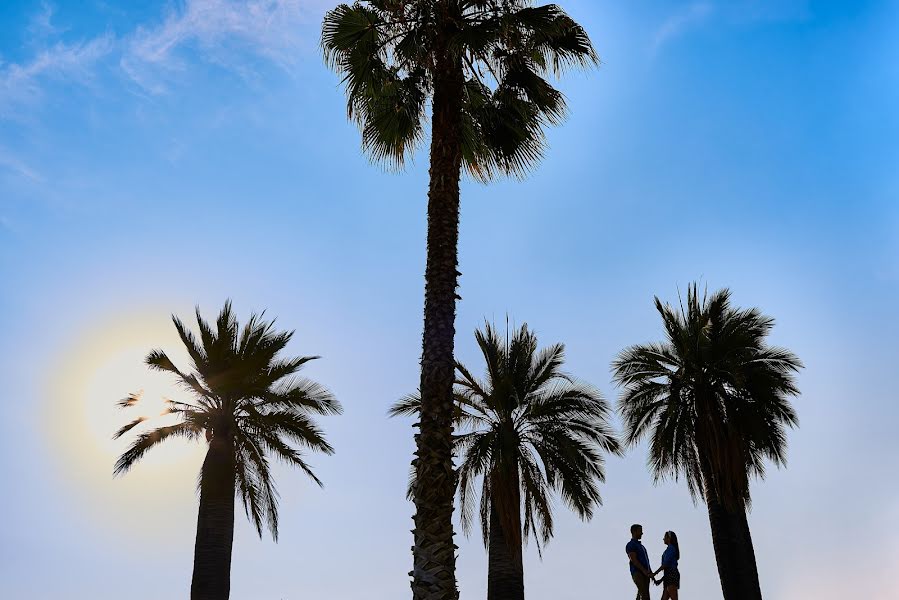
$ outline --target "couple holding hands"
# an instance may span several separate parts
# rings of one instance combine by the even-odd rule
[[[638,590],[636,600],[650,600],[649,589],[650,579],[657,585],[662,584],[664,589],[660,600],[678,600],[678,593],[680,582],[680,576],[677,565],[680,558],[679,548],[676,534],[671,531],[665,532],[663,540],[667,547],[662,556],[661,565],[658,570],[652,572],[647,551],[640,541],[643,535],[642,525],[635,524],[630,527],[631,539],[626,546],[631,576]],[[655,576],[661,571],[665,571],[661,580],[656,580]]]

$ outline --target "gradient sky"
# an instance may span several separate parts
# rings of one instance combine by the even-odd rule
[[[0,4],[0,377],[4,401],[0,430],[0,515],[0,598],[185,598],[190,577],[196,514],[195,480],[203,448],[174,443],[119,480],[111,477],[113,461],[124,445],[108,438],[128,417],[113,410],[112,402],[141,387],[153,398],[171,392],[166,378],[147,373],[141,358],[154,346],[179,354],[169,314],[189,318],[195,304],[211,317],[230,296],[241,318],[263,309],[296,334],[290,353],[323,355],[305,371],[337,393],[347,413],[321,420],[338,454],[310,458],[326,487],[319,490],[296,471],[277,470],[282,502],[281,540],[258,539],[240,512],[234,546],[232,598],[253,600],[306,598],[392,600],[409,596],[411,505],[403,498],[413,442],[410,421],[385,419],[388,404],[416,388],[420,346],[425,224],[426,154],[397,175],[365,159],[336,75],[325,69],[316,43],[327,0],[192,0],[172,2],[6,2]],[[486,319],[528,321],[544,344],[565,342],[569,371],[615,398],[608,365],[621,348],[663,335],[652,295],[673,301],[690,280],[732,289],[738,305],[757,306],[777,320],[771,342],[791,348],[805,363],[796,404],[802,427],[790,434],[789,466],[754,484],[751,524],[763,589],[768,600],[897,598],[899,507],[896,376],[899,286],[899,3],[744,0],[695,2],[564,0],[560,3],[587,28],[602,58],[602,68],[563,79],[572,116],[550,134],[547,158],[528,180],[463,185],[457,356],[480,371],[472,331]],[[532,545],[525,553],[529,599],[632,598],[624,550],[631,521],[643,522],[652,563],[657,563],[665,529],[678,531],[682,548],[683,598],[721,598],[706,512],[675,482],[653,486],[640,447],[608,463],[603,506],[586,525],[557,504],[557,533],[540,562]],[[459,537],[458,577],[463,599],[486,595],[486,554],[479,537]]]

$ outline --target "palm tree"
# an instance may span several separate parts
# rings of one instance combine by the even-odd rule
[[[538,352],[536,335],[524,325],[509,339],[502,341],[490,323],[474,334],[486,363],[486,379],[480,380],[461,364],[457,364],[455,425],[463,432],[455,437],[455,451],[461,462],[457,475],[462,527],[468,534],[474,519],[474,506],[478,505],[484,543],[488,550],[488,600],[524,600],[522,545],[532,533],[539,550],[554,534],[549,490],[560,492],[565,503],[583,519],[591,519],[594,507],[602,502],[597,485],[605,479],[601,451],[619,454],[619,444],[607,423],[609,408],[596,389],[578,382],[561,370],[564,359],[564,346],[558,343]],[[421,404],[418,396],[408,396],[392,407],[391,415],[418,415]],[[480,501],[475,488],[480,479]]]
[[[476,179],[486,182],[500,173],[522,176],[541,158],[545,144],[543,127],[560,122],[566,113],[563,95],[544,78],[549,74],[560,74],[566,67],[591,65],[598,61],[586,32],[556,5],[535,7],[530,0],[371,0],[339,5],[324,16],[322,46],[327,63],[342,75],[348,98],[348,117],[360,124],[363,147],[373,159],[398,168],[423,139],[426,107],[431,102],[430,174],[423,338],[420,384],[422,407],[414,466],[418,473],[415,503],[412,585],[415,600],[455,600],[457,596],[452,521],[454,477],[452,465],[452,405],[454,324],[458,267],[459,184],[463,168]]]
[[[115,476],[128,472],[152,447],[169,438],[199,439],[203,432],[209,445],[199,478],[200,497],[191,591],[191,600],[227,600],[230,592],[230,570],[233,538],[235,493],[239,494],[247,515],[261,536],[264,523],[276,541],[278,534],[277,494],[270,469],[269,455],[303,470],[317,485],[322,485],[300,452],[290,444],[331,455],[333,450],[310,415],[339,414],[342,410],[337,400],[321,385],[295,375],[304,364],[319,357],[278,358],[294,333],[274,331],[274,322],[262,321],[262,315],[252,315],[241,331],[227,301],[212,328],[196,310],[199,340],[179,318],[172,316],[174,325],[193,362],[191,372],[180,371],[162,350],[152,350],[145,359],[149,368],[170,373],[195,399],[193,403],[168,400],[167,413],[177,416],[178,423],[141,433],[115,464]],[[147,419],[139,416],[116,432],[117,439]],[[132,395],[118,403],[124,409],[135,405],[139,397]]]
[[[694,499],[706,501],[724,600],[761,600],[761,592],[746,511],[750,506],[750,478],[764,476],[766,459],[781,467],[786,462],[786,430],[799,424],[788,398],[799,394],[793,376],[802,366],[798,358],[787,350],[766,345],[765,339],[774,323],[757,309],[739,309],[731,306],[729,289],[700,297],[695,283],[688,288],[686,305],[675,309],[655,298],[655,305],[662,318],[667,338],[664,342],[633,346],[621,352],[613,364],[614,380],[624,387],[618,405],[625,424],[627,445],[634,445],[647,435],[649,439],[649,465],[657,482],[665,477],[684,478]]]

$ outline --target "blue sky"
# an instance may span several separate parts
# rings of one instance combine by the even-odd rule
[[[389,403],[417,387],[424,259],[426,156],[421,153],[404,173],[388,173],[363,157],[336,75],[325,69],[316,45],[326,0],[202,0],[122,3],[4,2],[0,7],[0,343],[4,417],[0,423],[0,468],[7,482],[0,506],[7,518],[0,534],[0,596],[23,599],[56,597],[157,599],[185,589],[190,576],[196,507],[194,484],[203,451],[177,444],[119,480],[110,477],[117,446],[107,438],[123,418],[110,404],[133,389],[167,389],[139,363],[153,346],[177,351],[168,314],[190,315],[195,303],[211,316],[229,296],[242,317],[263,309],[297,334],[291,352],[323,355],[306,373],[335,390],[347,414],[322,422],[338,454],[311,459],[326,485],[321,491],[290,470],[278,471],[283,517],[280,542],[259,541],[244,521],[238,523],[232,578],[234,599],[353,598],[394,599],[408,593],[411,506],[403,499],[412,444],[410,423],[383,417]],[[543,343],[565,342],[570,371],[615,398],[608,365],[621,348],[662,336],[652,295],[671,300],[690,280],[732,289],[738,304],[758,306],[778,321],[771,340],[794,350],[805,362],[796,403],[802,426],[790,436],[789,467],[755,484],[750,519],[766,598],[891,598],[899,563],[899,493],[893,479],[899,465],[894,428],[899,409],[892,381],[899,329],[899,7],[896,3],[744,0],[695,2],[565,0],[562,4],[589,32],[603,60],[599,70],[569,75],[561,83],[572,112],[564,126],[550,131],[548,156],[528,180],[463,185],[457,349],[462,361],[480,367],[471,333],[485,319],[528,321]],[[529,598],[621,597],[632,594],[623,551],[630,522],[642,521],[655,563],[665,529],[677,530],[684,550],[684,593],[698,600],[721,598],[705,512],[674,482],[653,486],[645,468],[644,447],[609,461],[603,508],[585,525],[558,506],[557,535],[540,560],[528,549],[525,579]],[[464,597],[480,597],[486,590],[486,556],[480,540],[460,537],[459,582]]]

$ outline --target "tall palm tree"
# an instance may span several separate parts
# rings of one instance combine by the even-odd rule
[[[333,451],[311,416],[341,413],[339,402],[321,385],[295,375],[304,364],[319,357],[279,358],[278,354],[286,347],[294,332],[275,332],[273,322],[262,321],[262,315],[252,315],[241,331],[230,305],[227,301],[212,328],[196,310],[199,339],[174,315],[173,323],[193,362],[191,372],[180,371],[162,350],[152,350],[145,359],[149,368],[173,374],[181,385],[194,396],[194,403],[169,401],[167,412],[178,417],[178,423],[141,433],[115,464],[114,473],[120,475],[132,468],[153,446],[174,436],[197,441],[204,432],[208,447],[199,478],[200,496],[191,591],[191,600],[227,600],[230,592],[230,570],[233,538],[235,493],[239,494],[247,515],[261,536],[264,523],[276,541],[278,534],[277,494],[270,469],[269,455],[301,469],[318,485],[322,485],[298,450],[291,445],[332,455]],[[116,432],[117,439],[146,420],[139,416]],[[123,409],[136,405],[139,397],[132,395],[118,403]]]
[[[458,267],[459,185],[463,168],[477,180],[487,181],[499,174],[523,175],[541,158],[545,144],[543,127],[560,122],[565,114],[565,98],[544,77],[563,72],[566,67],[592,65],[598,60],[586,32],[554,4],[536,7],[528,0],[369,0],[340,5],[325,15],[322,32],[322,46],[327,63],[342,75],[348,98],[348,116],[361,127],[363,147],[373,159],[398,168],[423,140],[427,104],[431,105],[430,173],[423,339],[420,387],[423,401],[414,466],[418,473],[415,503],[412,585],[414,600],[454,600],[457,596],[453,534],[452,401],[454,324]]]
[[[746,512],[750,505],[750,479],[764,477],[766,458],[778,466],[786,465],[786,429],[799,425],[789,398],[799,393],[793,376],[802,366],[798,358],[787,350],[767,345],[765,340],[774,322],[757,309],[741,309],[731,306],[729,289],[700,296],[695,283],[688,288],[685,307],[674,308],[656,298],[655,305],[662,318],[667,336],[664,342],[633,346],[621,352],[613,364],[614,380],[624,387],[618,405],[626,427],[626,443],[632,445],[649,436],[649,464],[656,481],[668,477],[685,479],[693,498],[706,501],[724,600],[761,600],[761,590]]]
[[[486,379],[478,379],[463,365],[457,364],[455,425],[463,432],[455,437],[455,451],[461,462],[457,477],[462,529],[469,533],[474,517],[474,508],[477,503],[484,543],[488,550],[488,600],[524,600],[522,545],[532,533],[538,548],[553,536],[553,518],[548,491],[558,491],[567,505],[585,520],[591,518],[595,506],[602,503],[597,484],[605,480],[602,452],[620,453],[619,443],[607,423],[610,408],[596,389],[578,382],[563,372],[564,346],[559,343],[539,351],[535,334],[524,324],[510,339],[501,340],[494,327],[489,324],[474,333],[486,364]],[[418,396],[408,396],[392,407],[391,415],[418,415],[421,404]],[[477,497],[476,482],[480,481],[480,501]]]

